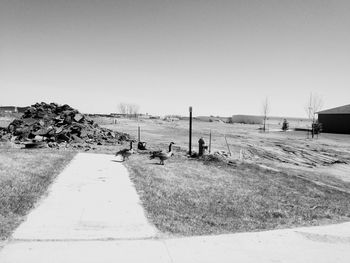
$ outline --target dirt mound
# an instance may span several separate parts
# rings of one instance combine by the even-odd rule
[[[71,145],[77,147],[85,147],[89,148],[89,145],[98,145],[115,144],[121,141],[130,139],[128,134],[115,132],[111,130],[101,127],[88,117],[82,114],[77,110],[67,105],[59,105],[55,103],[46,104],[48,103],[41,102],[33,105],[26,110],[21,118],[17,119],[10,123],[7,129],[7,135],[3,130],[0,134],[3,140],[11,140],[17,142],[44,142],[50,147],[58,147],[61,145]]]

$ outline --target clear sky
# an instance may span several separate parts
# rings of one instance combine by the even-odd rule
[[[310,92],[318,93],[324,100],[324,109],[350,103],[350,1],[332,0],[256,0],[229,1],[211,0],[143,0],[139,1],[93,0],[0,0],[0,105],[28,105],[39,101],[67,103],[83,112],[116,113],[118,102],[137,103],[141,111],[153,114],[187,114],[189,105],[194,106],[194,115],[207,115],[260,114],[264,98],[269,97],[272,116],[306,116],[304,108]]]

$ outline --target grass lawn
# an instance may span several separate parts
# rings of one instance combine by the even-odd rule
[[[292,227],[292,226],[315,225],[346,221],[350,221],[350,176],[344,173],[339,176],[335,173],[336,166],[307,168],[296,165],[288,165],[278,161],[261,161],[265,166],[278,169],[274,171],[266,169],[254,161],[231,166],[221,163],[197,161],[184,156],[188,143],[188,121],[181,121],[172,123],[157,120],[139,121],[118,119],[118,124],[112,124],[106,120],[102,123],[106,127],[128,133],[137,137],[137,127],[141,126],[141,140],[146,141],[149,150],[166,149],[170,141],[175,141],[174,151],[176,155],[163,166],[155,165],[157,161],[148,159],[148,155],[135,154],[125,163],[130,173],[150,220],[163,232],[178,235],[197,235],[227,233]],[[350,160],[350,144],[348,135],[323,134],[316,140],[307,139],[307,134],[303,132],[278,132],[260,133],[257,125],[244,125],[194,121],[193,126],[193,149],[197,151],[197,141],[202,135],[208,144],[208,133],[212,131],[212,150],[227,150],[225,135],[232,152],[232,157],[237,160],[241,149],[248,145],[264,147],[273,150],[279,150],[275,142],[285,146],[292,146],[311,153],[318,152],[322,149],[326,152]],[[290,153],[291,158],[297,156]],[[125,148],[129,145],[119,146]]]
[[[45,193],[48,187],[60,171],[70,162],[75,153],[68,151],[57,151],[50,149],[37,149],[27,150],[2,147],[0,154],[0,241],[8,238],[12,232],[19,224],[38,199]]]
[[[129,170],[133,181],[144,205],[148,218],[164,233],[179,235],[197,235],[226,233],[292,227],[290,226],[312,225],[339,222],[350,220],[350,194],[327,186],[322,186],[302,178],[300,172],[291,170],[284,172],[276,172],[262,168],[252,164],[239,164],[235,167],[221,163],[197,161],[189,159],[180,153],[170,160],[163,166],[157,165],[155,160],[148,160],[148,155],[133,155],[125,164]],[[343,181],[333,179],[331,184],[350,191],[350,184],[342,185]]]

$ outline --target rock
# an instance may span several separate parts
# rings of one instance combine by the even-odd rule
[[[74,119],[76,122],[79,122],[83,119],[83,115],[78,113],[79,114],[75,114]]]
[[[35,141],[43,141],[44,139],[44,137],[42,136],[36,135],[34,138]]]
[[[18,135],[21,136],[26,136],[27,134],[27,137],[30,132],[30,129],[27,127],[17,127],[19,128],[15,128],[15,129],[12,133],[13,135],[18,136]]]
[[[36,135],[42,135],[43,136],[48,134],[50,130],[47,128],[49,127],[45,127],[33,133]]]
[[[70,140],[69,136],[66,134],[62,133],[57,136],[57,141],[60,142],[69,142]]]
[[[44,109],[40,107],[39,109],[38,107],[35,117],[38,118],[43,118],[45,115]]]
[[[87,131],[85,130],[81,130],[80,135],[81,138],[86,138],[88,135]]]
[[[38,122],[38,120],[33,118],[24,118],[26,119],[22,119],[22,120],[26,126],[30,126],[36,124],[34,123]]]
[[[72,135],[71,136],[72,142],[75,143],[83,143],[84,141],[76,135],[74,134]]]
[[[67,124],[71,124],[72,122],[72,118],[70,116],[66,116],[64,120],[64,123]]]
[[[58,148],[59,147],[57,143],[53,142],[49,142],[48,145],[48,147],[53,148]]]
[[[55,130],[56,135],[57,134],[58,134],[62,132],[63,130],[63,126],[59,127]]]

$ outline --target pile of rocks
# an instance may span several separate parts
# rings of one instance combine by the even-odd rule
[[[55,103],[48,104],[43,102],[41,103],[37,103],[28,108],[20,119],[16,119],[7,127],[7,134],[1,134],[3,139],[10,139],[16,142],[44,142],[50,147],[58,147],[61,145],[69,145],[83,147],[88,147],[95,144],[100,145],[113,144],[130,139],[128,134],[115,132],[111,130],[101,127],[88,117],[82,114],[68,105],[59,105]]]

